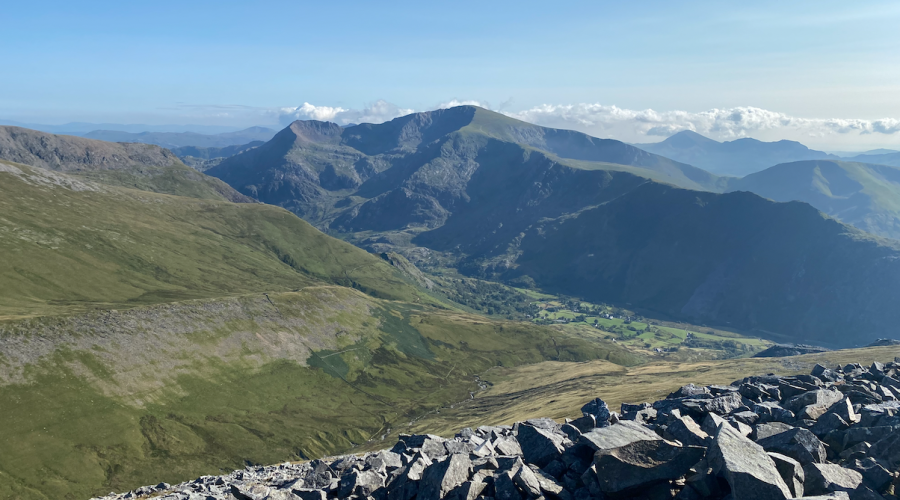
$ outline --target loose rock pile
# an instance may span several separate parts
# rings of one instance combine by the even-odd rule
[[[204,477],[174,486],[163,484],[103,498],[113,500],[153,496],[169,500],[327,500],[337,498],[387,500],[474,500],[480,498],[502,500],[672,499],[683,500],[711,499],[756,500],[799,498],[866,500],[895,500],[894,491],[900,492],[900,360],[887,364],[875,363],[869,367],[853,364],[831,369],[817,365],[811,375],[749,377],[727,386],[686,386],[655,403],[622,404],[622,414],[612,413],[600,398],[583,406],[581,417],[561,424],[546,417],[508,425],[464,429],[451,440],[431,435],[402,435],[393,449],[372,453],[265,467],[252,467],[220,477]]]

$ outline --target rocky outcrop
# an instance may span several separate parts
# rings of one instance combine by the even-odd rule
[[[893,500],[900,466],[900,395],[893,386],[900,381],[900,362],[869,366],[816,367],[811,375],[788,377],[748,377],[729,386],[686,387],[653,404],[623,405],[623,414],[610,412],[605,402],[596,398],[582,408],[582,417],[561,423],[543,417],[509,425],[462,429],[452,440],[432,435],[403,435],[390,450],[265,467],[252,467],[220,477],[204,477],[174,486],[165,483],[119,495],[111,494],[105,500],[152,497],[170,500],[318,500],[341,499],[404,500],[547,499],[551,500],[626,499],[727,500],[806,499]]]

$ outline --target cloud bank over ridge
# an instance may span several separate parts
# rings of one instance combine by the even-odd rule
[[[690,130],[717,140],[731,140],[748,137],[769,141],[787,139],[822,146],[851,146],[855,144],[900,145],[900,119],[886,118],[875,120],[832,118],[805,118],[755,107],[716,108],[701,112],[677,111],[634,110],[596,103],[558,105],[546,104],[515,112],[498,111],[511,117],[543,126],[576,130],[600,137],[617,139],[629,142],[655,142],[683,130]],[[314,105],[309,103],[293,108],[281,108],[278,112],[279,120],[283,125],[297,119],[312,119],[330,121],[343,125],[354,123],[379,123],[412,113],[416,110],[399,107],[384,100],[380,100],[360,110]],[[446,108],[461,105],[477,105],[490,109],[490,105],[482,101],[466,100],[453,100],[439,104],[435,108]]]

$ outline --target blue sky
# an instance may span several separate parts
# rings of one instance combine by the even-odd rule
[[[800,120],[900,120],[900,5],[895,2],[694,2],[430,2],[294,2],[163,1],[150,2],[62,1],[7,2],[0,13],[4,33],[0,40],[0,118],[37,123],[76,121],[163,124],[275,125],[284,120],[280,109],[304,104],[361,111],[382,100],[402,110],[428,110],[453,101],[472,101],[522,117],[539,116],[550,124],[561,117],[530,113],[541,106],[600,105],[631,111],[703,113],[711,110],[758,109]],[[889,146],[900,145],[900,133],[871,132],[879,126],[862,125],[847,132],[826,132],[814,126],[766,127],[735,132],[767,139],[809,137],[808,142]],[[593,130],[576,119],[570,126],[629,140],[658,140],[643,130],[627,132],[628,123]],[[699,126],[676,119],[670,127]],[[727,138],[720,127],[705,132]]]

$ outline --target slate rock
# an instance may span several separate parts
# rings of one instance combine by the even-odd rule
[[[805,465],[811,463],[825,463],[827,458],[826,450],[824,445],[809,429],[795,428],[788,431],[774,435],[764,439],[759,440],[757,443],[767,451],[779,453],[790,457]]]
[[[238,500],[264,500],[270,494],[270,489],[265,486],[256,484],[244,485],[236,485],[232,484],[230,488],[232,495]],[[157,487],[157,489],[170,489],[168,488],[161,488]]]
[[[684,416],[674,420],[665,430],[675,439],[685,445],[696,446],[706,446],[707,442],[710,438],[708,434],[689,416]]]
[[[516,437],[510,436],[501,436],[494,441],[492,447],[500,454],[506,456],[520,456],[523,454],[522,449]]]
[[[674,399],[687,398],[703,394],[710,394],[711,392],[709,388],[702,386],[697,386],[693,384],[689,384],[682,387],[678,390],[674,392],[669,394],[666,399]]]
[[[755,427],[751,437],[755,442],[769,437],[775,435],[794,429],[794,427],[784,423],[778,422],[771,422],[769,423],[759,424]]]
[[[884,466],[875,459],[871,457],[854,460],[844,466],[858,472],[863,476],[863,481],[871,488],[877,491],[882,491],[890,484],[894,477]]]
[[[654,432],[646,427],[638,423],[630,421],[622,421],[617,424],[604,428],[598,428],[584,434],[578,439],[578,444],[585,446],[594,451],[613,449],[630,444],[634,442],[644,440],[648,441],[661,440],[662,438]]]
[[[534,472],[528,466],[523,466],[516,471],[513,477],[513,482],[517,485],[521,492],[530,498],[536,498],[541,496],[541,491],[540,484]]]
[[[685,475],[691,467],[703,458],[705,451],[703,447],[680,446],[676,443],[658,438],[653,440],[640,438],[616,447],[600,449],[594,454],[594,463],[600,488],[605,493],[614,493],[648,485],[660,481],[670,481]],[[613,429],[618,426],[614,426],[607,429]]]
[[[291,492],[302,500],[327,500],[327,495],[325,491],[320,489],[308,489],[301,488],[297,489],[292,489]]]
[[[514,471],[506,471],[495,476],[494,485],[494,498],[497,500],[521,500],[523,498],[514,482]]]
[[[841,467],[841,466],[833,464],[827,464],[811,463],[804,466],[804,471],[806,475],[806,480],[804,485],[807,493],[813,495],[820,495],[838,491],[847,492],[851,497],[855,497],[853,493],[863,484],[863,477],[859,472]]]
[[[787,404],[787,408],[794,412],[798,419],[806,419],[815,420],[825,413],[835,404],[842,400],[844,397],[842,393],[834,389],[820,389],[802,394],[791,399]]]
[[[900,470],[900,432],[895,432],[874,443],[869,452],[870,456],[880,460],[892,470]]]
[[[582,406],[581,411],[584,416],[593,416],[598,427],[604,427],[610,424],[608,422],[611,415],[610,411],[606,402],[599,398],[595,398],[595,399]]]
[[[341,477],[339,486],[338,495],[344,499],[352,495],[365,497],[371,495],[375,490],[384,487],[385,477],[374,471],[369,470],[365,471],[354,471]]]
[[[452,490],[469,480],[472,470],[472,465],[468,456],[463,454],[452,454],[447,458],[428,467],[423,473],[417,500],[441,500]]]
[[[519,425],[518,432],[516,439],[521,449],[522,455],[526,462],[542,467],[546,465],[561,455],[564,450],[563,443],[563,437],[545,429],[541,429],[528,425]]]
[[[714,473],[724,478],[731,488],[731,494],[735,500],[783,500],[791,497],[790,490],[782,478],[772,458],[757,444],[745,437],[728,425],[722,424],[714,438],[707,454],[707,460]]]
[[[768,454],[774,462],[779,473],[795,498],[803,497],[805,476],[802,464],[791,458],[777,453],[769,452]]]

